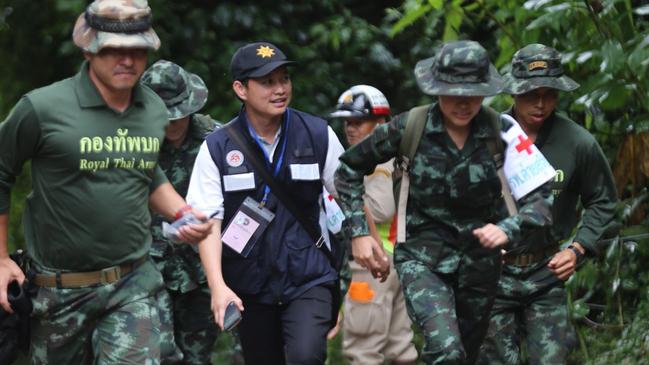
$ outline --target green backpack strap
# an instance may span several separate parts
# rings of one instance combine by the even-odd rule
[[[407,168],[414,157],[414,156],[418,147],[426,122],[427,112],[430,107],[430,104],[414,107],[408,113],[405,130],[400,143],[398,157],[406,163]]]
[[[504,165],[504,145],[500,137],[501,125],[500,114],[491,108],[484,106],[482,108],[495,134],[495,138],[490,138],[486,140],[487,148],[493,159],[497,169],[497,173],[500,180],[502,189],[501,193],[506,204],[507,209],[510,216],[518,214],[517,206],[513,197],[503,169]]]
[[[496,135],[495,138],[490,138],[486,140],[487,148],[493,158],[496,165],[497,169],[502,169],[504,162],[504,148],[503,143],[500,137],[501,124],[500,119],[500,114],[493,109],[489,107],[483,106],[482,108],[492,128]]]
[[[397,242],[405,242],[406,211],[409,189],[409,175],[410,165],[417,151],[424,129],[427,119],[427,114],[430,104],[412,108],[408,113],[405,130],[400,143],[397,159],[397,167],[399,170],[400,181],[397,182],[398,190],[396,202],[397,214]]]

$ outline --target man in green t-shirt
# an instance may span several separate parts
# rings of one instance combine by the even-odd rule
[[[134,363],[158,363],[160,358],[159,317],[154,297],[163,287],[162,277],[148,258],[151,243],[149,207],[169,219],[191,212],[201,219],[207,219],[204,215],[188,206],[174,190],[156,163],[167,122],[165,105],[151,90],[137,83],[146,65],[148,49],[156,50],[160,43],[150,24],[152,12],[145,1],[108,1],[96,0],[78,18],[73,34],[74,43],[83,49],[85,61],[79,73],[72,77],[33,91],[23,96],[0,127],[0,307],[11,313],[7,298],[7,284],[13,281],[24,282],[25,274],[7,256],[7,234],[10,188],[27,160],[31,161],[33,193],[28,197],[24,218],[26,246],[33,278],[30,282],[38,288],[32,299],[34,307],[31,319],[31,361],[35,364]],[[182,241],[199,242],[212,229],[209,223],[184,226],[177,235]]]
[[[595,138],[585,129],[556,111],[560,91],[569,92],[580,86],[564,73],[559,52],[553,48],[540,44],[530,44],[517,51],[513,58],[511,74],[506,77],[506,91],[514,97],[514,105],[508,113],[515,117],[529,138],[537,146],[557,172],[552,184],[554,203],[552,208],[553,222],[551,226],[538,229],[514,243],[509,253],[504,256],[504,264],[490,321],[489,331],[482,346],[478,363],[486,365],[527,363],[531,365],[543,365],[564,364],[574,342],[574,331],[569,320],[563,281],[568,279],[574,272],[580,259],[585,255],[594,256],[598,254],[596,242],[613,219],[617,199],[616,190],[608,163]],[[565,248],[561,243],[567,241]]]

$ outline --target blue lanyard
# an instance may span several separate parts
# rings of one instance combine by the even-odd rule
[[[285,134],[280,151],[280,154],[273,172],[273,177],[277,176],[282,165],[286,147],[288,136],[288,130],[290,119],[290,109],[287,107],[284,117],[283,129],[281,133]],[[270,162],[270,158],[266,150],[263,146],[260,138],[253,129],[248,121],[247,125],[249,132],[262,151],[265,157],[265,162],[269,169],[272,169],[272,166]],[[263,206],[266,204],[270,190],[270,187],[266,184],[264,184],[264,194],[260,205]]]

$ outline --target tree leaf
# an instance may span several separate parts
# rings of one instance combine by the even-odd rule
[[[397,34],[402,31],[407,27],[411,25],[425,14],[432,10],[432,6],[428,4],[425,4],[413,10],[408,12],[394,25],[390,31],[390,36],[393,37]]]

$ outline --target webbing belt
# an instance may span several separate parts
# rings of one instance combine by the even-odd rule
[[[522,266],[526,266],[534,264],[541,262],[546,259],[551,255],[558,251],[558,246],[550,246],[540,251],[517,255],[505,255],[503,258],[504,263],[509,265]]]
[[[148,260],[149,255],[144,256],[132,262],[105,268],[97,271],[81,272],[71,272],[52,274],[36,274],[34,278],[34,282],[36,286],[46,287],[69,288],[77,288],[98,285],[104,285],[111,284],[118,281],[124,276],[131,272]]]

